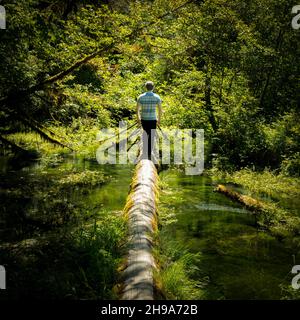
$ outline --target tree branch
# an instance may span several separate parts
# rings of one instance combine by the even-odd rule
[[[2,104],[4,104],[11,99],[16,99],[19,97],[24,97],[24,95],[29,95],[37,91],[42,89],[46,86],[55,82],[61,80],[70,74],[82,65],[86,63],[102,53],[109,50],[113,48],[117,43],[112,42],[112,43],[92,53],[77,61],[67,69],[60,72],[52,76],[41,82],[26,89],[18,90],[13,92],[6,97],[1,99],[0,102]],[[173,9],[158,17],[149,23],[145,25],[140,27],[123,38],[122,40],[123,42],[125,37],[125,39],[129,39],[132,37],[137,37],[135,36],[146,28],[155,24],[169,15],[178,11],[187,5],[195,1],[196,0],[190,0]]]

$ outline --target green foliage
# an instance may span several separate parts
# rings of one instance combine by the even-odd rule
[[[126,235],[126,223],[119,211],[103,210],[103,203],[100,194],[104,192],[104,199],[107,199],[106,191],[102,191],[103,183],[112,178],[90,162],[77,157],[75,162],[66,158],[55,162],[53,157],[49,166],[45,163],[37,164],[35,168],[28,168],[22,171],[16,171],[12,174],[1,174],[1,231],[2,243],[0,247],[1,262],[9,266],[11,283],[7,291],[6,297],[16,299],[25,297],[35,299],[110,299],[116,298],[113,288],[117,278],[117,267],[121,259],[120,242],[123,242]]]
[[[67,151],[67,150],[62,147],[55,145],[44,140],[37,134],[33,132],[19,132],[12,134],[8,135],[9,139],[25,149],[30,150],[35,150],[39,152],[40,156],[44,155],[42,156],[45,158],[50,158],[52,157],[57,159],[58,157],[68,152]]]
[[[195,1],[185,4],[185,0],[123,1],[65,1],[15,0],[5,4],[7,15],[7,31],[0,31],[0,137],[24,149],[38,152],[42,169],[50,166],[57,168],[69,151],[61,146],[53,145],[44,133],[52,131],[55,137],[85,158],[94,159],[97,146],[96,135],[99,129],[117,125],[120,120],[131,120],[135,118],[136,97],[144,91],[143,83],[152,79],[156,85],[155,91],[163,97],[163,126],[171,128],[200,128],[205,130],[206,163],[217,169],[233,171],[237,169],[246,168],[278,170],[276,174],[268,170],[258,173],[245,169],[225,177],[229,181],[242,184],[250,192],[272,198],[260,221],[262,225],[271,225],[275,234],[288,235],[298,229],[297,219],[292,218],[288,206],[275,203],[299,198],[298,181],[287,176],[300,176],[299,146],[300,137],[299,116],[299,43],[296,39],[297,35],[290,27],[290,11],[294,3],[290,0],[256,0],[252,1],[216,0]],[[87,256],[85,261],[79,253],[78,277],[89,297],[111,298],[109,289],[114,279],[110,269],[115,268],[116,248],[122,232],[118,220],[111,220],[74,234],[69,264],[79,251]],[[39,223],[40,218],[48,225],[63,225],[72,216],[76,217],[82,213],[57,195],[63,190],[68,193],[73,188],[87,188],[105,181],[103,174],[86,170],[85,173],[69,171],[57,182],[49,181],[53,188],[50,193],[31,187],[36,193],[33,198],[44,205],[38,217],[36,208],[29,210],[28,217]],[[200,298],[202,283],[193,281],[193,260],[199,258],[170,247],[162,261],[162,278],[168,298]],[[71,287],[65,291],[72,296],[85,297],[78,285],[73,293]],[[24,190],[11,190],[11,201],[23,195]],[[176,219],[172,211],[165,218],[165,223],[173,223]],[[7,145],[1,139],[1,147],[6,152]],[[48,209],[53,214],[45,215]],[[103,265],[103,276],[99,272]],[[45,206],[52,199],[50,207]]]
[[[99,123],[100,119],[87,118],[72,118],[68,127],[64,126],[52,126],[48,128],[55,132],[56,135],[59,135],[61,141],[68,141],[68,145],[76,152],[87,159],[95,159],[96,150],[99,146],[99,142],[96,141],[97,134],[102,127]],[[63,157],[69,155],[70,150],[53,144],[43,139],[37,134],[33,132],[18,132],[20,133],[9,134],[8,138],[15,143],[25,149],[30,150],[34,150],[38,152],[38,156],[44,166],[57,163],[62,161]],[[104,116],[102,121],[106,121]]]
[[[197,281],[191,279],[188,274],[187,269],[192,266],[194,257],[190,254],[185,254],[178,260],[172,263],[168,266],[163,269],[161,275],[161,280],[168,299],[174,299],[178,300],[187,299],[194,300],[201,299],[201,295],[198,289],[199,285]]]
[[[59,180],[59,184],[63,186],[71,186],[69,185],[78,186],[83,186],[87,185],[94,186],[102,183],[105,181],[103,173],[104,172],[98,171],[85,170],[84,172],[75,172],[68,175]]]
[[[76,286],[78,291],[79,297],[83,295],[79,292],[87,290],[93,299],[99,299],[100,296],[103,299],[112,298],[116,298],[113,294],[111,290],[117,279],[117,274],[116,272],[120,257],[119,244],[124,239],[126,231],[125,222],[121,217],[111,216],[97,223],[95,222],[94,226],[87,228],[85,227],[72,235],[75,246],[75,250],[80,254],[79,258],[76,263],[78,268],[78,274],[80,286]]]
[[[300,219],[297,207],[299,204],[299,178],[288,177],[282,174],[276,174],[268,170],[264,170],[263,172],[256,172],[249,169],[245,169],[231,173],[223,173],[217,172],[211,173],[221,180],[239,187],[242,191],[242,193],[245,193],[256,199],[260,199],[260,212],[257,213],[257,223],[261,228],[269,230],[274,235],[280,238],[289,238],[296,248],[299,244],[300,224]]]
[[[249,169],[244,169],[227,175],[225,179],[234,183],[241,184],[249,190],[253,194],[257,194],[261,193],[266,195],[275,199],[279,197],[282,198],[296,198],[300,196],[300,192],[299,187],[300,180],[299,179],[287,177],[281,174],[276,174],[268,170],[264,170],[263,172],[259,173],[253,171]]]
[[[159,274],[155,274],[156,282],[160,284],[161,288],[160,288],[164,295],[168,299],[185,300],[201,299],[203,294],[202,290],[205,286],[205,279],[201,282],[193,279],[199,270],[196,266],[200,258],[200,254],[191,253],[187,250],[176,243],[169,238],[163,233],[159,233],[160,240],[159,246],[162,250],[155,252],[156,258],[159,262],[160,266]]]
[[[160,213],[159,220],[161,227],[159,231],[156,235],[156,242],[157,244],[154,250],[154,255],[159,267],[159,272],[155,273],[155,281],[160,291],[166,299],[171,299],[186,300],[200,299],[204,298],[205,288],[207,284],[207,280],[205,277],[200,281],[198,277],[200,271],[197,266],[201,258],[201,252],[196,253],[192,252],[185,246],[174,240],[172,236],[167,229],[171,226],[177,223],[176,213],[171,210],[162,210],[161,208]],[[165,182],[160,182],[165,189],[169,185]],[[173,197],[177,200],[178,200],[178,197]]]
[[[10,274],[14,276],[14,282],[10,287],[6,295],[12,299],[16,299],[24,297],[35,299],[105,299],[116,299],[112,289],[117,279],[117,269],[121,256],[119,249],[119,244],[123,239],[126,230],[124,220],[119,217],[106,217],[91,226],[82,225],[81,228],[75,229],[65,227],[60,233],[49,234],[39,239],[29,239],[19,242],[14,246],[0,247],[2,260],[11,266]]]
[[[299,177],[300,175],[300,153],[298,152],[294,154],[294,155],[284,159],[281,164],[281,171],[284,173],[282,174]]]
[[[296,120],[298,116],[299,85],[296,59],[299,54],[299,46],[295,45],[295,34],[290,28],[290,9],[292,2],[269,0],[246,2],[211,0],[180,6],[185,2],[158,0],[151,2],[108,1],[108,6],[91,1],[75,2],[69,7],[66,2],[42,4],[39,0],[13,2],[8,5],[8,31],[1,34],[3,45],[0,50],[1,62],[1,76],[0,96],[4,97],[18,88],[26,89],[68,68],[83,57],[99,50],[95,57],[52,83],[33,94],[25,95],[6,105],[7,110],[0,116],[0,123],[4,131],[14,128],[18,131],[29,124],[11,116],[11,112],[23,113],[48,125],[70,126],[75,122],[85,124],[90,118],[96,126],[103,127],[115,125],[121,120],[129,120],[135,117],[135,99],[143,90],[143,83],[150,79],[154,80],[157,92],[162,96],[164,112],[162,125],[172,127],[205,129],[206,143],[210,145],[220,169],[237,168],[247,166],[280,168],[287,174],[299,175],[299,126]]]
[[[295,289],[290,285],[281,284],[282,296],[282,300],[298,300],[300,299],[300,295],[299,290]]]

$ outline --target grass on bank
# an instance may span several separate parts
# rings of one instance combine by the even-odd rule
[[[276,200],[279,200],[283,198],[288,199],[294,199],[300,196],[300,178],[291,177],[281,174],[283,173],[276,174],[273,172],[266,169],[262,172],[256,172],[247,168],[232,173],[222,172],[217,173],[217,177],[221,177],[223,179],[227,182],[235,183],[241,185],[249,191],[253,196],[261,194],[266,195]]]
[[[126,233],[126,223],[120,213],[116,212],[103,213],[101,203],[94,203],[88,202],[90,192],[110,179],[103,171],[99,170],[76,169],[67,163],[56,166],[40,166],[32,171],[15,171],[1,174],[0,193],[1,208],[0,213],[1,226],[0,231],[3,242],[0,246],[1,263],[10,271],[7,280],[10,284],[4,295],[0,299],[17,299],[21,298],[40,299],[112,299],[117,297],[113,289],[117,278],[117,267],[123,254],[120,250],[120,245],[124,240]]]
[[[71,148],[75,152],[88,159],[95,159],[96,150],[99,145],[96,138],[99,128],[95,126],[81,127],[75,128],[71,127],[50,127],[56,134],[59,138],[57,139]],[[24,149],[30,151],[37,152],[39,158],[47,164],[47,162],[61,162],[63,156],[72,152],[69,148],[54,144],[41,138],[39,134],[32,132],[18,132],[7,136],[7,139]]]
[[[109,216],[89,226],[82,225],[75,229],[69,228],[62,229],[58,232],[52,233],[36,239],[27,239],[17,243],[0,247],[2,263],[10,268],[7,281],[11,284],[5,294],[5,299],[18,299],[22,298],[39,299],[112,299],[116,298],[113,287],[117,280],[117,267],[121,258],[119,246],[126,233],[125,222],[120,216]]]
[[[154,274],[154,280],[159,298],[163,298],[169,300],[197,300],[202,298],[203,293],[201,289],[205,286],[205,281],[201,282],[194,279],[198,270],[196,266],[197,262],[200,258],[200,254],[192,253],[180,246],[165,233],[163,231],[159,231],[156,236],[156,240],[157,244],[154,250],[154,256],[159,268]]]
[[[264,230],[260,235],[266,234],[271,240],[275,235],[282,245],[297,256],[300,254],[300,221],[299,217],[293,208],[290,208],[290,202],[296,202],[296,207],[298,206],[297,201],[299,194],[297,187],[299,179],[289,177],[266,170],[263,172],[254,172],[248,169],[245,169],[240,171],[229,173],[211,170],[208,174],[213,175],[213,183],[226,183],[226,185],[258,200],[263,203],[263,209],[258,217],[258,228]],[[166,226],[176,222],[176,214],[169,210],[159,212],[159,218],[162,228],[158,231],[155,255],[159,268],[160,274],[155,274],[156,284],[163,298],[172,299],[203,299],[210,298],[214,293],[211,288],[210,279],[204,277],[199,279],[199,275],[203,272],[196,267],[201,265],[201,253],[195,254],[188,251],[183,245],[179,246],[165,230],[169,230]],[[289,281],[284,281],[280,287],[282,299],[299,299],[298,294],[285,283]],[[252,276],[256,287],[259,287],[261,279],[256,274]],[[168,189],[168,185],[164,182],[161,182],[161,188]],[[225,244],[230,248],[230,240]],[[244,293],[250,295],[245,289]],[[235,250],[235,243],[232,250]],[[232,280],[229,275],[228,279]],[[225,277],[223,281],[227,281]]]
[[[277,174],[266,169],[262,172],[256,172],[247,168],[231,173],[212,170],[208,173],[211,174],[214,180],[233,186],[233,190],[237,189],[239,193],[252,197],[254,201],[259,200],[260,207],[256,216],[258,224],[280,238],[290,238],[290,242],[300,248],[300,214],[298,210],[300,195],[300,178],[286,176],[281,173]]]
[[[56,139],[72,149],[77,154],[86,159],[92,160],[96,159],[96,152],[101,144],[98,140],[102,141],[108,136],[103,132],[99,132],[102,128],[90,119],[81,118],[79,119],[74,119],[72,123],[68,126],[47,126],[48,129],[55,133]],[[23,149],[37,153],[39,158],[45,165],[62,162],[64,155],[71,153],[69,148],[54,144],[44,139],[38,134],[34,132],[18,132],[6,136],[7,139]],[[113,138],[109,141],[114,142]]]

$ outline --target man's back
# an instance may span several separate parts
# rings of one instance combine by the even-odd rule
[[[141,119],[144,120],[155,120],[157,119],[156,114],[156,106],[160,104],[161,104],[161,98],[156,94],[151,91],[149,91],[144,93],[139,96],[137,101],[141,106]]]

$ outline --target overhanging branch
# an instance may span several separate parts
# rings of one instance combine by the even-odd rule
[[[26,89],[19,90],[15,91],[6,97],[1,99],[0,102],[2,104],[4,104],[11,99],[18,99],[18,97],[24,97],[24,95],[29,95],[39,90],[41,90],[46,86],[55,82],[61,80],[70,74],[82,65],[86,63],[96,57],[102,53],[111,49],[120,42],[112,43],[92,53],[77,61],[72,65],[66,69],[52,76],[41,82]],[[158,17],[154,20],[145,25],[140,27],[134,31],[124,37],[122,40],[126,39],[130,39],[132,37],[136,37],[138,33],[142,32],[146,28],[155,24],[169,15],[178,11],[187,5],[195,1],[196,0],[189,0],[178,6],[172,10],[165,13]]]

